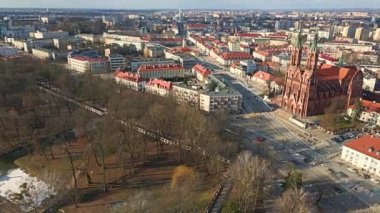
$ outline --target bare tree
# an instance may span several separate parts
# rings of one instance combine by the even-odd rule
[[[302,188],[291,188],[289,189],[283,193],[281,197],[275,201],[275,212],[282,213],[286,213],[290,212],[295,213],[305,213],[310,211],[311,207],[308,193]]]
[[[269,165],[268,161],[262,159],[256,156],[253,156],[251,152],[245,151],[240,153],[236,159],[232,164],[228,170],[226,174],[226,178],[231,181],[236,188],[238,195],[238,204],[240,211],[245,212],[250,212],[256,210],[259,201],[262,197],[264,193],[264,189],[269,173]]]

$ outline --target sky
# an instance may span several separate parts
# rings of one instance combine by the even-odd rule
[[[114,9],[151,9],[172,8],[195,9],[319,9],[362,8],[380,8],[380,0],[0,0],[0,8],[4,7],[43,8],[91,8]]]

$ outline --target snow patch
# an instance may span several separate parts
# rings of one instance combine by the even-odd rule
[[[35,177],[33,177],[23,171],[23,170],[19,168],[17,169],[9,170],[7,174],[0,177],[0,196],[1,196],[16,204],[21,205],[22,210],[30,210],[34,207],[40,206],[45,199],[56,194],[53,188],[44,182]],[[22,205],[12,199],[12,194],[21,193],[22,189],[19,187],[26,183],[30,197],[26,199],[28,204]]]

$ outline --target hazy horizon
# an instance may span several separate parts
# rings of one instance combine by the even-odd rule
[[[365,9],[376,9],[380,8],[380,0],[362,0],[359,2],[356,0],[313,0],[309,1],[299,0],[269,0],[257,2],[250,0],[241,0],[237,2],[233,0],[221,0],[217,2],[210,0],[194,0],[190,1],[184,0],[160,0],[152,1],[130,0],[126,1],[110,0],[106,1],[94,0],[67,0],[63,1],[49,0],[16,0],[1,0],[1,4],[0,8],[61,8],[96,9],[129,9],[133,10],[152,9],[174,9],[178,8],[189,9],[262,9],[270,10],[283,9]]]

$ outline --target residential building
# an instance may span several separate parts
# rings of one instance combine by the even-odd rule
[[[238,52],[240,51],[240,42],[236,41],[229,41],[228,43],[228,47],[229,51]]]
[[[174,64],[162,64],[158,65],[144,65],[140,66],[137,70],[137,73],[142,77],[146,79],[162,78],[166,79],[173,78],[185,77],[185,72],[184,68],[180,65]]]
[[[122,68],[126,66],[126,61],[123,55],[117,54],[110,54],[108,57],[109,62],[110,66],[110,71],[114,71],[118,69],[118,68]]]
[[[172,83],[168,81],[166,81],[159,79],[151,79],[150,81],[145,84],[145,91],[149,93],[161,96],[167,96],[169,95],[172,88]]]
[[[200,64],[195,65],[192,69],[192,73],[194,77],[195,76],[198,80],[202,82],[206,82],[209,75],[212,73],[211,70]]]
[[[281,100],[281,106],[295,115],[300,117],[304,117],[314,115],[323,114],[325,109],[332,101],[337,100],[344,99],[346,108],[347,108],[358,98],[360,98],[363,81],[363,73],[355,67],[337,67],[326,64],[318,65],[319,52],[317,46],[317,35],[313,40],[309,49],[307,57],[307,62],[304,68],[301,68],[301,61],[303,49],[301,39],[301,35],[299,34],[294,42],[289,66],[285,80],[283,94]]]
[[[200,94],[200,109],[204,111],[209,112],[225,111],[231,113],[239,113],[241,109],[242,103],[242,95],[237,91],[233,89],[228,87],[220,80],[212,75],[209,75],[209,85],[215,84],[216,86],[214,90],[209,88],[205,91]]]
[[[92,34],[77,34],[76,37],[81,38],[87,41],[89,41],[93,43],[99,42],[100,38],[99,40],[99,36]]]
[[[359,120],[363,122],[368,124],[380,126],[380,103],[378,103],[374,101],[370,101],[362,99],[360,101],[361,111],[360,115],[356,115],[355,112],[356,114],[355,104],[351,105],[347,110],[347,114],[352,117],[354,116],[358,116]]]
[[[360,40],[368,40],[369,38],[369,34],[370,32],[368,28],[360,27],[356,29],[355,35],[355,39]]]
[[[0,56],[5,57],[10,57],[16,55],[18,52],[17,48],[12,47],[7,45],[1,45],[0,48]]]
[[[366,172],[372,176],[378,178],[380,177],[380,138],[372,135],[365,135],[359,138],[351,140],[342,147],[341,160],[362,171]]]
[[[84,72],[99,73],[106,72],[107,70],[107,60],[99,57],[92,57],[94,58],[83,56],[74,56],[72,57],[68,57],[68,65],[69,69],[79,72]]]
[[[376,41],[380,41],[380,28],[377,28],[373,34],[373,40]]]
[[[236,62],[243,61],[251,61],[253,58],[253,56],[248,53],[244,52],[227,52],[217,53],[213,51],[211,51],[210,54],[210,56],[214,58],[218,63],[224,66],[229,66],[234,63]]]
[[[254,74],[253,75],[251,79],[252,81],[263,85],[268,86],[273,79],[273,76],[270,74],[266,72],[259,70],[261,71],[258,71]]]
[[[230,113],[239,113],[241,109],[242,100],[242,96],[239,92],[232,90],[221,91],[215,90],[217,91],[202,93],[204,94],[200,94],[200,109],[204,111],[209,112],[226,111]]]
[[[198,110],[199,106],[199,92],[197,88],[197,86],[189,86],[182,83],[174,83],[172,87],[172,91],[175,98],[178,103],[183,104],[188,104],[188,105],[196,107]]]
[[[30,33],[31,38],[40,39],[48,39],[59,38],[63,38],[69,36],[68,32],[64,31],[50,31],[42,32],[39,31]]]
[[[136,59],[131,61],[130,64],[131,70],[132,72],[136,72],[139,67],[142,66],[154,65],[171,64],[176,64],[174,60],[170,59],[160,59],[150,58],[148,59]]]
[[[164,56],[164,52],[163,47],[156,45],[145,45],[144,52],[144,57],[149,58],[156,58]]]
[[[136,91],[144,91],[145,89],[145,83],[146,83],[138,74],[134,73],[127,72],[123,72],[119,69],[114,72],[114,76],[115,80],[118,84],[120,84],[124,85],[129,88]]]
[[[343,28],[342,35],[343,37],[354,38],[356,33],[356,28],[354,26],[350,25],[351,26],[346,26]]]
[[[33,48],[32,51],[32,55],[38,58],[43,59],[52,59],[53,57],[53,52],[51,50],[43,48]]]
[[[240,61],[240,62],[232,64],[230,68],[230,72],[234,74],[236,76],[241,79],[245,79],[248,74],[252,74],[255,70],[256,72],[256,63],[253,61]]]

